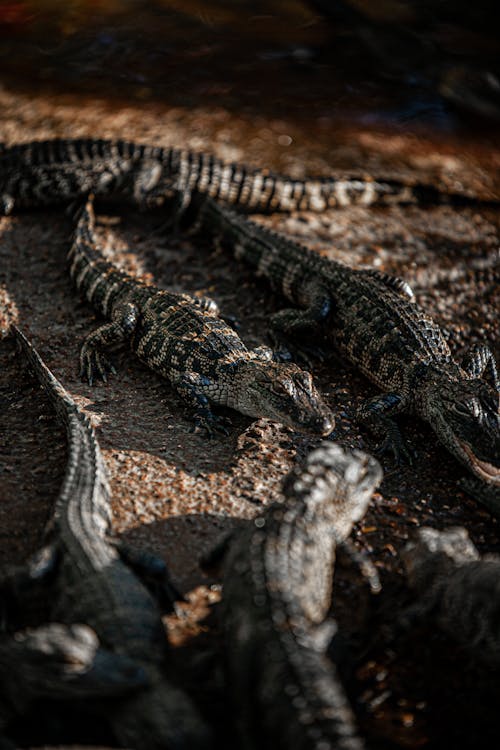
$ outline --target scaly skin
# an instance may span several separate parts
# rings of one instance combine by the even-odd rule
[[[149,750],[188,750],[209,747],[209,733],[187,695],[168,681],[163,671],[162,660],[167,654],[167,644],[158,606],[146,588],[131,571],[130,565],[147,576],[157,578],[170,602],[175,598],[163,562],[121,550],[108,537],[110,526],[109,490],[102,457],[92,426],[22,334],[14,328],[16,337],[36,376],[48,394],[67,432],[69,456],[65,476],[48,532],[47,545],[30,571],[33,586],[44,577],[55,577],[49,616],[53,621],[63,623],[84,623],[92,629],[102,645],[116,656],[118,666],[123,673],[124,660],[134,666],[136,673],[132,675],[136,684],[147,683],[117,704],[106,706],[106,714],[119,741],[125,747],[140,747]],[[26,590],[26,573],[20,581],[4,579],[4,583],[12,592]],[[114,668],[110,658],[109,671]]]
[[[172,198],[185,208],[194,192],[202,193],[246,211],[256,212],[304,210],[321,211],[332,206],[427,202],[443,202],[451,199],[468,200],[459,196],[442,194],[432,186],[403,184],[393,180],[374,180],[370,178],[314,178],[299,180],[274,174],[267,169],[249,169],[239,164],[226,164],[213,156],[179,149],[155,147],[118,140],[85,139],[65,140],[55,139],[10,146],[0,152],[0,212],[9,213],[16,209],[56,205],[84,197],[91,192],[100,198],[126,200],[146,207],[159,205]]]
[[[354,719],[335,667],[325,654],[336,625],[328,616],[331,602],[336,545],[347,538],[355,522],[361,519],[382,476],[381,468],[375,459],[359,451],[350,451],[327,441],[308,456],[304,466],[291,472],[283,485],[283,498],[271,506],[232,541],[225,565],[222,607],[229,688],[234,698],[242,739],[247,747],[282,748],[288,750],[360,750],[365,746],[357,734]]]
[[[333,416],[314,387],[311,375],[294,365],[272,362],[272,351],[266,347],[248,350],[234,330],[218,317],[215,302],[161,290],[118,271],[95,250],[93,206],[88,202],[82,212],[69,256],[71,275],[77,287],[98,310],[112,321],[98,329],[86,339],[81,352],[82,373],[91,382],[96,375],[106,379],[106,374],[111,368],[102,351],[108,347],[128,342],[136,355],[153,370],[169,380],[177,390],[195,409],[197,423],[210,431],[224,426],[209,408],[211,403],[230,407],[252,417],[266,417],[297,429],[325,435],[332,431],[334,424]]]
[[[407,545],[403,554],[409,585],[414,590],[417,600],[403,618],[413,625],[419,620],[432,619],[448,634],[468,651],[473,658],[492,668],[500,667],[500,557],[496,556],[481,558],[464,527],[456,527],[444,531],[428,528],[419,529],[416,540]]]
[[[68,626],[57,622],[0,636],[0,729],[6,726],[15,715],[26,714],[33,700],[40,699],[72,700],[86,698],[105,698],[125,695],[147,684],[146,674],[132,660],[103,648],[93,630],[86,625],[76,624]]]
[[[477,345],[471,349],[460,365],[454,358],[440,328],[414,301],[411,287],[402,280],[374,270],[355,270],[320,255],[254,223],[208,198],[201,198],[197,208],[196,227],[220,237],[231,247],[236,257],[247,262],[300,310],[284,310],[273,317],[273,327],[286,338],[308,339],[325,337],[352,363],[386,393],[363,404],[359,417],[386,433],[383,448],[392,448],[396,454],[405,452],[393,416],[402,412],[414,413],[429,423],[444,446],[483,482],[500,487],[500,424],[499,403],[500,383],[493,355],[486,345]],[[489,376],[491,385],[483,378]]]

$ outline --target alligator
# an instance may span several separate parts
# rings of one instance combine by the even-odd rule
[[[327,440],[309,454],[303,466],[294,468],[284,481],[281,498],[231,540],[224,562],[222,616],[228,684],[234,699],[242,739],[248,747],[284,748],[292,750],[362,750],[364,743],[358,735],[353,715],[335,666],[325,653],[336,628],[335,621],[328,616],[331,603],[333,571],[337,545],[348,537],[354,523],[363,517],[375,489],[381,481],[382,471],[376,459],[358,450],[349,450]]]
[[[64,480],[47,530],[45,544],[25,571],[3,577],[1,588],[6,600],[19,601],[46,581],[50,591],[50,622],[66,624],[82,623],[93,630],[102,646],[115,656],[121,671],[124,659],[135,664],[135,680],[147,683],[116,703],[102,703],[112,730],[123,747],[139,747],[152,750],[210,747],[209,731],[188,696],[170,681],[167,674],[168,646],[158,603],[168,610],[178,596],[169,579],[165,564],[151,555],[120,546],[110,536],[110,495],[102,456],[91,424],[21,332],[13,326],[14,334],[35,375],[48,395],[67,433],[69,455]],[[147,588],[156,589],[156,598]],[[114,669],[111,658],[108,669]]]
[[[414,413],[429,423],[443,445],[479,479],[495,486],[500,486],[500,422],[499,403],[500,381],[492,351],[484,344],[473,345],[460,365],[454,358],[440,326],[415,302],[412,289],[404,280],[373,269],[354,269],[330,259],[263,227],[205,196],[200,196],[192,202],[191,216],[185,215],[186,224],[191,230],[211,234],[229,247],[236,257],[248,263],[276,289],[299,308],[280,311],[272,317],[271,326],[281,339],[299,341],[299,347],[316,339],[334,347],[385,393],[364,402],[359,411],[359,417],[384,437],[380,450],[392,450],[397,458],[412,458],[392,417],[403,412]]]
[[[477,199],[442,192],[430,185],[401,183],[396,180],[382,180],[354,177],[321,177],[301,180],[275,174],[266,169],[250,169],[239,164],[227,163],[211,155],[180,149],[146,145],[120,140],[84,139],[55,139],[14,145],[0,150],[0,211],[7,214],[17,209],[58,205],[83,198],[90,192],[101,198],[124,200],[143,207],[154,207],[172,200],[179,206],[188,206],[192,193],[203,193],[248,212],[266,212],[302,210],[321,211],[332,206],[414,203],[466,202]]]
[[[402,624],[413,627],[419,622],[434,621],[446,633],[464,648],[474,660],[496,670],[500,665],[500,638],[498,628],[500,613],[500,556],[495,555],[481,557],[464,528],[456,527],[444,531],[428,528],[419,529],[415,540],[409,543],[403,551],[403,556],[408,582],[417,599],[400,617]]]
[[[5,633],[0,636],[0,732],[16,716],[25,716],[36,699],[63,701],[87,698],[106,698],[124,695],[147,685],[147,678],[143,670],[132,660],[102,647],[94,631],[86,625],[80,624],[66,625],[59,623],[50,623],[34,628],[29,628],[11,633]]]
[[[76,286],[101,314],[112,320],[87,336],[81,350],[81,375],[92,384],[94,377],[106,378],[114,370],[103,350],[128,342],[133,352],[149,367],[170,381],[177,391],[195,409],[195,425],[211,434],[217,430],[226,431],[225,420],[211,412],[211,403],[230,407],[252,417],[264,417],[280,422],[293,428],[323,435],[329,434],[334,426],[333,416],[314,387],[311,375],[292,363],[274,362],[272,350],[263,346],[249,351],[235,331],[218,314],[218,307],[213,300],[162,290],[119,271],[103,257],[96,247],[93,206],[90,199],[82,209],[69,255],[70,273]]]

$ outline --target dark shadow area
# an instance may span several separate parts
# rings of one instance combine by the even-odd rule
[[[50,515],[64,475],[66,455],[66,438],[64,429],[57,422],[51,403],[30,374],[25,363],[17,351],[13,340],[9,338],[0,342],[0,403],[2,429],[0,435],[0,566],[22,563],[30,553],[40,546],[45,525]]]
[[[396,634],[395,625],[399,616],[414,600],[400,578],[390,574],[384,578],[382,593],[371,599],[371,606],[365,610],[364,621],[351,626],[352,619],[346,608],[346,592],[341,588],[336,597],[336,609],[345,659],[340,664],[344,683],[357,710],[358,720],[370,740],[370,747],[378,749],[407,747],[411,737],[411,745],[435,749],[450,746],[465,750],[496,742],[496,714],[499,696],[498,671],[495,666],[482,664],[435,625],[431,619]],[[356,592],[349,591],[349,609],[356,601]],[[337,656],[339,651],[332,648],[332,656]]]
[[[283,2],[276,0],[258,3],[223,3],[129,2],[117,8],[114,3],[94,5],[68,3],[68,7],[17,1],[0,13],[0,26],[2,77],[10,85],[56,91],[106,96],[110,98],[197,109],[201,106],[311,122],[322,118],[338,124],[357,119],[361,123],[403,129],[409,126],[449,134],[478,129],[478,117],[484,118],[486,134],[489,120],[500,117],[498,94],[488,77],[497,75],[496,35],[490,22],[491,8],[486,2],[473,10],[447,2],[423,9],[412,3],[393,3],[373,10],[368,3]],[[473,124],[463,119],[463,112],[475,115]]]

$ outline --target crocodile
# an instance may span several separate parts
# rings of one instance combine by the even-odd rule
[[[325,653],[336,628],[335,621],[328,616],[331,603],[333,570],[337,545],[348,537],[354,523],[363,517],[375,489],[381,481],[382,471],[376,459],[358,450],[350,450],[325,440],[318,448],[309,454],[303,466],[294,468],[284,481],[281,498],[232,540],[224,562],[222,617],[229,688],[234,696],[242,740],[249,747],[284,748],[291,750],[359,750],[365,746],[357,731],[354,718],[335,666]]]
[[[217,305],[212,300],[163,290],[121,272],[105,260],[95,246],[93,204],[88,200],[81,212],[69,258],[71,276],[76,286],[99,312],[111,320],[87,337],[81,349],[81,373],[91,384],[95,376],[106,380],[108,372],[114,370],[103,350],[128,342],[133,352],[150,368],[170,381],[177,391],[195,409],[195,425],[211,434],[217,430],[226,431],[225,420],[212,412],[211,404],[228,406],[252,417],[266,417],[297,429],[324,435],[329,434],[334,426],[333,416],[314,386],[311,375],[292,363],[274,362],[272,350],[267,347],[247,348],[238,335],[218,314]]]
[[[475,200],[463,196],[444,193],[430,185],[401,183],[396,180],[382,180],[354,177],[328,177],[296,179],[276,174],[266,169],[250,169],[242,165],[225,162],[211,155],[175,148],[166,148],[120,140],[86,139],[57,139],[12,145],[0,151],[0,212],[7,214],[17,209],[59,205],[84,197],[91,192],[100,198],[124,200],[143,207],[155,207],[173,199],[178,206],[188,206],[192,193],[204,193],[213,198],[249,212],[265,212],[303,210],[320,211],[332,206],[363,205],[402,203],[432,203]]]
[[[169,579],[165,564],[151,555],[119,546],[110,536],[110,495],[103,459],[91,424],[21,332],[13,326],[14,334],[35,375],[48,395],[67,433],[69,455],[64,480],[47,530],[45,544],[29,566],[29,576],[24,570],[19,575],[5,576],[1,584],[8,599],[19,600],[45,581],[50,585],[50,621],[66,624],[81,623],[92,629],[103,647],[115,654],[121,667],[124,658],[131,660],[144,676],[146,684],[117,703],[103,704],[111,727],[120,744],[125,747],[139,747],[150,750],[210,747],[210,732],[186,693],[172,683],[167,674],[168,646],[158,604],[161,600],[166,609],[172,606],[177,594]],[[147,586],[157,589],[157,598],[153,597]]]
[[[0,731],[17,715],[25,716],[34,701],[41,698],[63,701],[87,698],[104,698],[124,695],[147,685],[147,679],[142,669],[126,656],[121,656],[102,647],[94,631],[86,625],[80,624],[66,625],[59,623],[50,623],[34,628],[29,628],[0,636]]]
[[[455,527],[442,532],[432,528],[423,528],[418,531],[416,539],[408,544],[402,554],[408,581],[416,596],[416,601],[400,616],[402,621],[413,628],[419,621],[433,620],[446,633],[459,643],[474,660],[496,670],[500,665],[500,636],[498,628],[500,613],[500,556],[494,555],[481,557],[464,528]]]
[[[411,459],[411,453],[405,446],[393,417],[403,412],[413,413],[429,423],[442,444],[480,480],[496,486],[500,486],[500,421],[499,404],[500,382],[493,354],[486,344],[474,344],[460,363],[453,357],[441,327],[415,302],[412,289],[404,280],[373,269],[355,269],[326,257],[263,227],[205,196],[200,196],[191,204],[192,215],[186,217],[186,224],[192,230],[211,234],[229,247],[236,257],[248,263],[299,309],[282,310],[272,317],[271,325],[281,339],[310,343],[314,338],[335,348],[385,393],[362,403],[358,416],[384,437],[380,450],[392,450],[397,458]]]

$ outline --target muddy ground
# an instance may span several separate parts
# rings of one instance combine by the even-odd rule
[[[180,681],[190,690],[215,730],[219,748],[239,746],[220,673],[223,640],[217,618],[220,577],[204,575],[197,560],[228,532],[240,527],[278,497],[282,476],[319,441],[265,421],[255,422],[233,412],[231,434],[210,440],[193,432],[189,410],[167,384],[127,354],[121,358],[118,375],[106,385],[87,386],[76,375],[81,340],[101,322],[73,290],[64,264],[73,223],[62,211],[41,211],[0,219],[0,326],[4,334],[15,321],[95,425],[111,479],[115,531],[122,539],[162,555],[188,601],[183,616],[166,620]],[[383,593],[371,598],[346,562],[336,573],[335,608],[344,645],[343,673],[370,748],[404,748],[471,747],[495,735],[496,713],[488,678],[476,672],[463,652],[430,627],[392,641],[384,637],[381,623],[409,599],[402,580],[399,552],[418,525],[465,525],[482,552],[498,550],[498,521],[458,488],[465,471],[437,442],[429,427],[408,417],[400,424],[418,454],[412,466],[400,466],[384,457],[385,479],[366,517],[353,534],[358,547],[368,552],[382,575]],[[235,111],[197,101],[178,104],[116,100],[54,89],[35,91],[9,83],[0,89],[0,139],[7,143],[59,136],[121,137],[159,144],[204,149],[225,158],[277,168],[295,175],[348,171],[422,179],[464,192],[500,197],[500,143],[488,129],[437,133],[410,123],[372,125],[357,117],[349,123],[317,111],[308,122],[277,108],[258,115],[255,105]],[[498,264],[500,215],[496,207],[472,206],[357,208],[258,218],[265,224],[351,265],[373,267],[403,276],[412,285],[418,302],[442,324],[458,357],[474,342],[486,341],[500,354]],[[1,433],[0,438],[0,564],[21,563],[39,544],[64,472],[65,439],[47,401],[26,370],[9,336],[0,342]],[[247,269],[206,241],[166,237],[159,217],[125,210],[118,216],[101,215],[99,234],[107,257],[131,274],[155,280],[162,287],[212,296],[225,314],[236,317],[242,338],[250,345],[267,344],[266,323],[284,303]],[[377,391],[346,363],[334,357],[313,367],[315,380],[338,418],[332,439],[373,452],[376,443],[355,421],[357,404]],[[109,742],[105,728],[90,729],[76,719],[49,723],[41,716],[12,730],[19,744]]]

